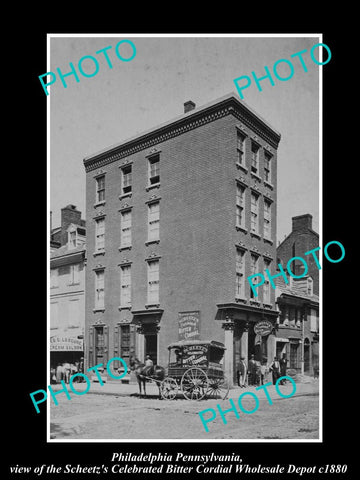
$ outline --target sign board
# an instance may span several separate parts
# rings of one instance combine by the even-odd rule
[[[272,323],[267,320],[260,320],[262,321],[258,321],[254,326],[254,331],[257,335],[261,336],[265,336],[269,335],[272,331],[273,330],[273,326]]]
[[[178,315],[178,322],[179,340],[196,339],[200,339],[200,311],[193,311],[189,312],[180,312]]]
[[[203,365],[207,365],[207,353],[208,349],[207,345],[190,345],[188,346],[184,346],[182,350],[182,366]]]
[[[83,351],[83,339],[79,339],[75,337],[57,335],[50,338],[50,351]]]

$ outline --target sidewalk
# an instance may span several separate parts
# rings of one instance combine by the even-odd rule
[[[137,383],[122,383],[121,380],[108,380],[102,385],[97,381],[91,381],[91,385],[87,393],[90,394],[97,394],[121,396],[139,396],[139,388]],[[319,384],[318,379],[304,376],[295,380],[296,386],[296,392],[294,396],[319,392]],[[243,388],[234,385],[230,390],[227,398],[235,397],[247,391],[256,391],[256,386],[251,386]],[[154,382],[146,382],[146,393],[147,397],[157,398],[159,395],[159,388]],[[84,392],[89,385],[85,382],[83,383],[72,383],[73,391]],[[60,384],[50,385],[54,392],[61,390],[64,387]],[[66,386],[70,394],[74,394],[68,383]],[[268,388],[274,388],[273,386]]]

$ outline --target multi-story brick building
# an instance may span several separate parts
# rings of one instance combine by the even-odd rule
[[[116,355],[128,360],[131,353],[142,359],[149,353],[155,362],[166,366],[168,358],[167,345],[182,338],[222,341],[227,348],[224,361],[228,377],[233,380],[240,355],[273,356],[275,352],[276,319],[275,292],[267,282],[254,299],[246,277],[267,268],[275,274],[276,266],[277,150],[281,135],[234,95],[229,95],[197,109],[193,102],[186,102],[181,116],[122,143],[85,158],[86,180],[87,255],[86,288],[86,358],[89,366],[105,362]]]
[[[51,229],[50,245],[56,244],[56,248],[50,249],[50,364],[53,369],[60,363],[73,363],[80,360],[84,353],[83,345],[85,322],[85,260],[86,248],[85,241],[86,237],[85,222],[81,217],[81,212],[73,205],[68,205],[61,210],[61,227]]]

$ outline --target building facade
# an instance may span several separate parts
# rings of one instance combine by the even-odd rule
[[[288,368],[298,373],[317,376],[319,371],[319,297],[313,292],[314,282],[310,276],[305,276],[300,279],[289,278],[290,285],[285,285],[282,279],[276,279],[276,299],[279,311],[280,311],[278,333],[276,340],[276,354],[280,359],[284,353],[288,361]]]
[[[86,251],[85,238],[86,240],[85,221],[81,219],[81,214],[74,205],[69,205],[61,210],[62,226],[51,231],[50,247],[50,368],[56,368],[58,364],[79,362],[84,355],[85,303],[85,271]]]
[[[166,366],[168,361],[167,345],[182,338],[220,341],[226,345],[224,364],[229,381],[234,379],[240,356],[272,357],[275,353],[276,319],[275,291],[267,282],[255,299],[246,279],[248,275],[268,269],[275,274],[276,265],[277,150],[281,135],[234,95],[229,95],[197,109],[193,102],[184,103],[184,113],[177,118],[127,141],[85,158],[86,185],[87,251],[86,288],[86,362],[92,366],[118,356],[128,361],[132,354],[142,360],[149,353],[155,363]],[[263,328],[254,328],[260,321]]]
[[[286,265],[289,260],[294,257],[301,257],[305,259],[308,266],[308,270],[307,274],[313,279],[313,290],[316,295],[319,295],[319,269],[312,255],[313,254],[305,255],[305,253],[315,248],[319,247],[319,235],[312,227],[312,215],[308,214],[298,216],[292,217],[292,230],[278,246],[277,249],[277,255],[278,263],[282,264],[286,271]],[[291,268],[294,274],[298,276],[304,273],[304,265],[300,260],[296,260],[291,263]]]
[[[300,257],[304,259],[308,267],[308,272],[304,272],[305,266],[299,259],[291,263],[291,269],[295,276],[304,275],[300,278],[295,278],[288,276],[289,284],[285,285],[284,281],[281,277],[276,279],[276,294],[278,309],[280,310],[279,327],[276,350],[278,354],[287,353],[288,367],[299,373],[315,375],[319,369],[319,269],[312,255],[305,255],[305,253],[319,247],[319,236],[312,226],[312,216],[308,214],[292,217],[292,230],[277,247],[277,261],[286,269],[287,262],[294,257]]]

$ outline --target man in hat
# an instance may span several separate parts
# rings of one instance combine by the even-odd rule
[[[254,354],[252,354],[249,361],[249,385],[253,385],[255,384],[256,376],[257,365],[256,363]]]
[[[245,361],[245,357],[243,356],[241,356],[241,358],[240,362],[238,366],[237,376],[238,384],[241,388],[245,388],[247,386],[246,385],[247,365]]]

